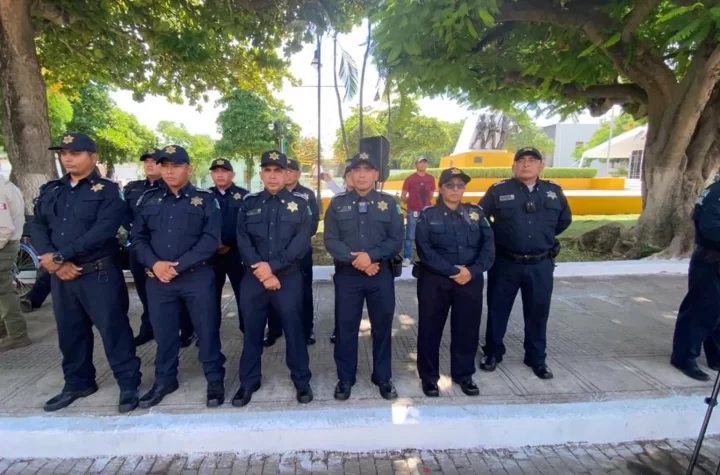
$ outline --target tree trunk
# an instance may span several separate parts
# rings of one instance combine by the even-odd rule
[[[334,87],[337,99],[339,119],[345,155],[345,160],[348,160],[353,157],[350,154],[346,130],[343,117],[342,106],[342,102],[339,90],[337,78],[337,31],[333,36],[333,71]],[[342,165],[342,170],[344,170],[344,165]]]
[[[362,68],[360,81],[359,102],[359,136],[361,140],[364,136],[364,113],[363,108],[364,106],[363,102],[366,67],[371,45],[371,29],[372,27],[371,20],[368,16],[368,34],[366,42],[366,49],[364,55]]]
[[[38,194],[39,186],[56,177],[53,154],[47,149],[50,145],[46,89],[35,49],[35,35],[31,20],[31,0],[0,0],[0,99],[2,103],[2,123],[5,146],[12,169],[11,180],[17,184],[25,198],[26,214],[32,214],[33,200]]]

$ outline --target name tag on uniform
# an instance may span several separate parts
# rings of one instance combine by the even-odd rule
[[[337,212],[348,212],[352,211],[352,206],[348,206],[338,206],[336,209]]]
[[[413,217],[415,218],[419,217],[419,212],[415,211],[413,211],[412,214]]]
[[[499,201],[501,202],[514,200],[515,198],[514,194],[509,194],[511,195],[503,195],[499,196]]]
[[[259,208],[257,209],[249,210],[246,214],[246,216],[252,216],[261,214],[262,210],[263,209]]]

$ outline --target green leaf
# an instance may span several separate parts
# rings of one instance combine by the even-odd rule
[[[619,32],[615,34],[603,44],[603,48],[609,48],[614,45],[618,43],[621,39],[621,33]]]
[[[588,56],[594,52],[598,47],[598,44],[594,44],[582,51],[578,56],[578,58],[583,58]]]
[[[472,22],[469,18],[466,18],[466,23],[468,31],[473,38],[478,39],[480,38],[479,35]]]
[[[401,47],[399,46],[394,46],[388,55],[387,62],[391,64],[392,63],[398,58],[402,51]]]
[[[491,27],[495,25],[495,21],[493,17],[486,8],[485,8],[480,7],[478,11],[480,18],[486,26]]]

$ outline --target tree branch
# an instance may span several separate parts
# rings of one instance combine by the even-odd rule
[[[616,101],[620,103],[635,102],[645,104],[648,100],[647,93],[640,87],[636,84],[625,84],[593,85],[582,89],[575,84],[563,84],[554,80],[550,85],[550,88],[556,89],[561,95],[568,99],[606,99]],[[506,74],[506,80],[514,83],[526,85],[535,88],[541,87],[544,81],[540,78],[534,78],[520,75],[519,73],[512,72]]]
[[[64,26],[72,24],[79,20],[79,17],[72,15],[60,6],[55,4],[50,4],[42,0],[36,0],[32,6],[31,12],[32,16],[42,18],[51,22],[59,26]]]
[[[662,0],[643,0],[639,1],[636,1],[636,7],[624,18],[623,27],[621,35],[622,41],[627,43],[631,40],[634,32],[640,24],[642,24],[655,9]]]

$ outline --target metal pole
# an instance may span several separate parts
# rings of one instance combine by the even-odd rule
[[[607,150],[606,173],[609,173],[610,167],[611,144],[613,137],[615,118],[615,110],[613,105],[611,109],[611,119],[608,144]]]
[[[708,406],[693,453],[686,472],[686,475],[692,475],[698,459],[705,435],[708,426],[711,418],[714,407],[717,405],[717,399],[720,392],[720,372],[718,372],[714,386],[710,397],[705,398],[705,402]],[[719,464],[716,473],[720,473],[720,466]]]
[[[317,166],[316,170],[317,174],[317,187],[316,198],[318,202],[318,209],[321,214],[323,210],[323,204],[321,196],[321,90],[322,92],[321,83],[321,34],[318,32],[317,45],[317,56],[318,76],[317,93],[318,97],[317,99],[318,109],[317,113],[318,119],[318,133],[317,142],[318,146],[317,153]]]

